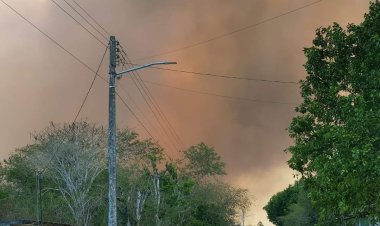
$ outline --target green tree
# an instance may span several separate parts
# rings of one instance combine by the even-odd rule
[[[293,185],[291,185],[283,191],[279,192],[273,196],[271,198],[267,205],[263,208],[267,211],[268,218],[271,222],[278,226],[310,226],[315,224],[317,216],[317,211],[313,208],[311,203],[307,196],[303,181],[298,181]]]
[[[291,204],[288,208],[288,213],[284,216],[279,217],[279,218],[283,223],[284,226],[311,226],[316,224],[317,223],[316,219],[317,215],[315,211],[312,207],[311,203],[307,197],[306,193],[303,188],[298,188],[297,202],[293,204]],[[332,226],[331,224],[328,225]]]
[[[41,174],[42,214],[42,220],[60,223],[74,223],[77,225],[87,225],[91,224],[91,218],[96,207],[101,200],[97,189],[94,185],[99,175],[105,168],[106,132],[102,127],[98,127],[85,122],[80,122],[73,124],[66,124],[59,126],[52,123],[46,129],[39,133],[33,135],[34,144],[18,150],[8,160],[4,161],[1,173],[5,186],[11,190],[8,195],[8,199],[3,200],[3,204],[8,206],[6,213],[6,218],[15,219],[35,219],[36,199],[36,173]]]
[[[365,15],[364,22],[358,25],[349,24],[345,30],[337,24],[317,30],[313,46],[304,50],[307,60],[305,67],[308,75],[305,80],[301,82],[301,94],[304,100],[302,104],[295,110],[300,114],[294,118],[289,128],[290,135],[296,143],[287,149],[292,155],[288,163],[291,168],[298,171],[306,180],[309,194],[312,200],[320,210],[319,214],[322,219],[338,222],[347,217],[357,218],[367,216],[376,219],[380,219],[380,195],[378,187],[380,180],[380,68],[380,2],[371,2],[369,13]]]
[[[232,225],[236,223],[235,220],[238,214],[242,210],[246,211],[250,207],[251,203],[246,190],[233,188],[227,184],[215,181],[217,182],[209,182],[200,184],[194,187],[191,199],[194,207],[192,216],[192,221],[184,225],[202,225],[207,226],[216,225],[214,226]]]
[[[184,152],[185,169],[188,174],[194,177],[198,180],[209,177],[225,175],[226,173],[224,168],[225,164],[221,159],[217,152],[213,148],[208,146],[202,142],[202,143],[192,146],[186,150]]]
[[[290,209],[289,209],[291,205],[296,203],[297,201],[298,189],[297,187],[293,185],[288,185],[290,186],[283,191],[279,192],[271,197],[270,201],[268,203],[264,208],[264,209],[267,213],[268,218],[271,222],[277,226],[284,226],[284,224],[281,218],[289,213]]]
[[[120,142],[117,148],[118,156],[118,176],[117,180],[118,188],[118,205],[119,217],[122,223],[126,225],[160,225],[160,220],[159,214],[161,205],[161,176],[158,168],[161,161],[163,161],[163,150],[158,144],[148,140],[139,140],[137,134],[130,131],[125,130],[118,133],[118,141]]]
[[[117,131],[117,193],[118,221],[121,225],[132,226],[138,225],[193,226],[229,225],[234,224],[237,213],[241,210],[247,210],[251,204],[246,190],[232,187],[227,184],[217,181],[215,176],[225,174],[223,162],[215,150],[202,143],[192,147],[184,152],[185,165],[180,162],[164,159],[163,149],[156,143],[151,140],[140,140],[138,134],[126,129]],[[38,171],[42,176],[42,199],[43,221],[81,225],[105,225],[107,221],[107,183],[108,175],[106,169],[106,133],[102,127],[83,122],[72,124],[66,124],[59,126],[52,124],[43,131],[33,136],[33,144],[17,150],[6,160],[0,164],[0,219],[35,219],[36,195],[36,186],[35,175]]]
[[[36,215],[36,168],[29,160],[31,153],[38,149],[36,145],[31,145],[16,150],[11,156],[0,165],[0,190],[3,191],[3,196],[0,200],[0,219],[35,219]],[[42,199],[42,220],[47,221],[61,223],[67,223],[67,219],[70,218],[70,212],[65,206],[64,201],[60,194],[55,188],[55,183],[50,178],[42,176],[41,178],[43,198]]]
[[[179,171],[177,165],[171,162],[165,164],[165,170],[160,173],[161,183],[162,201],[162,205],[160,214],[162,219],[162,225],[184,225],[187,220],[191,219],[192,207],[195,205],[191,196],[194,189],[196,185],[193,179],[184,174]]]

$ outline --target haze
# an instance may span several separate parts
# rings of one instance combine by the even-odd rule
[[[145,80],[181,88],[229,96],[261,100],[266,103],[228,99],[221,97],[205,95],[147,83],[147,85],[186,147],[203,141],[215,148],[227,164],[227,181],[233,185],[249,189],[255,200],[255,206],[247,213],[246,224],[256,225],[258,221],[270,225],[262,208],[273,194],[282,190],[293,182],[293,173],[287,166],[286,162],[289,156],[283,152],[292,142],[286,130],[294,114],[294,107],[301,102],[298,85],[209,77],[152,69],[140,70],[141,77]],[[91,72],[0,2],[0,66],[1,70],[0,83],[0,160],[5,158],[16,148],[30,143],[30,133],[41,130],[51,121],[59,123],[69,122],[73,120],[90,85],[93,76]],[[271,80],[292,81],[298,82],[306,76],[302,66],[305,61],[302,50],[311,44],[316,28],[337,22],[344,26],[348,23],[359,23],[368,9],[369,0],[325,0],[245,30],[207,43],[173,53],[134,61],[139,64],[159,60],[177,61],[178,65],[164,67],[181,70]],[[174,1],[124,0],[103,1],[97,0],[77,0],[107,31],[121,42],[131,59],[138,59],[194,44],[272,18],[313,2],[304,0],[241,0],[237,1],[217,0]],[[96,71],[105,48],[49,0],[9,0],[5,1]],[[152,133],[174,158],[179,153],[172,148],[164,133],[151,128],[146,118],[158,128],[157,122],[130,79],[124,77],[118,83],[120,93]],[[98,78],[79,117],[107,126],[108,86]],[[117,106],[117,127],[128,127],[136,130],[144,137],[148,137],[144,130],[119,100]],[[106,78],[108,69],[108,54],[99,72]],[[125,90],[144,113],[144,118],[126,95]],[[290,104],[269,103],[271,102],[285,102]],[[65,7],[72,14],[76,16],[69,8]],[[66,6],[63,1],[57,3]]]

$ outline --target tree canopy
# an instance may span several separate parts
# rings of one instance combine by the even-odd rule
[[[103,127],[81,121],[73,124],[57,125],[53,123],[44,130],[33,135],[33,144],[16,150],[8,159],[0,164],[0,219],[19,219],[32,220],[36,218],[37,194],[41,194],[42,221],[49,222],[63,223],[80,226],[89,225],[107,225],[107,172],[106,168],[107,134]],[[179,161],[166,160],[163,148],[151,140],[141,140],[137,133],[126,129],[117,131],[117,201],[118,221],[122,225],[168,225],[211,226],[234,225],[238,212],[249,208],[251,203],[246,190],[233,187],[225,183],[220,182],[216,176],[225,174],[224,163],[216,151],[203,143],[195,145],[184,151]],[[41,190],[37,186],[37,174],[41,179]]]
[[[331,26],[318,29],[312,46],[304,50],[307,60],[305,68],[308,75],[305,80],[301,82],[301,94],[304,102],[295,110],[300,114],[293,119],[289,128],[290,135],[294,140],[295,144],[287,149],[292,158],[287,162],[291,168],[298,171],[305,179],[307,190],[313,203],[320,209],[319,215],[321,219],[339,222],[347,218],[369,217],[373,219],[380,219],[380,194],[378,186],[380,181],[380,28],[380,2],[371,2],[369,11],[365,16],[363,21],[360,25],[349,24],[346,29],[335,23]]]

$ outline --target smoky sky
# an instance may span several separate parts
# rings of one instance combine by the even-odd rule
[[[368,8],[369,0],[325,0],[311,6],[237,33],[207,43],[170,54],[139,60],[138,59],[197,43],[282,14],[313,2],[304,0],[241,0],[237,1],[223,0],[163,0],[159,1],[139,0],[77,0],[109,33],[115,36],[125,48],[130,58],[137,63],[145,63],[157,60],[176,60],[178,64],[166,68],[262,79],[298,82],[306,76],[302,66],[305,62],[303,48],[311,45],[316,29],[337,22],[345,26],[348,22],[359,23]],[[270,225],[262,208],[273,194],[283,189],[293,181],[293,172],[287,168],[286,162],[289,157],[284,151],[292,142],[285,131],[295,114],[294,107],[301,102],[298,85],[237,80],[192,75],[175,72],[152,69],[139,71],[142,79],[177,87],[229,96],[276,102],[285,102],[290,104],[263,103],[235,100],[182,91],[146,83],[151,92],[185,145],[189,146],[203,141],[214,147],[226,162],[228,174],[226,181],[234,185],[247,188],[254,197],[255,205],[248,214],[246,223],[256,224],[260,220],[266,225]],[[91,72],[14,13],[0,2],[0,23],[1,33],[0,64],[1,68],[0,85],[0,159],[6,158],[15,148],[31,143],[30,133],[42,130],[50,121],[61,123],[72,121],[88,89],[93,76]],[[9,0],[8,3],[73,54],[95,70],[99,63],[105,48],[49,0]],[[130,78],[124,78],[118,81],[118,91],[171,156],[179,156],[178,151],[172,147]],[[106,126],[108,93],[107,85],[98,78],[79,117]],[[118,99],[117,104],[117,121],[119,128],[127,127],[137,130],[145,139],[148,135]],[[61,1],[56,1],[92,32],[97,33]],[[108,63],[108,54],[99,71],[107,79]],[[98,35],[99,39],[106,45],[107,41]]]

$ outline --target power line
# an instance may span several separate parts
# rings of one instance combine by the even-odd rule
[[[84,13],[85,11],[85,14],[95,22],[105,33],[110,36],[110,33],[102,26],[88,13],[77,1],[73,0],[72,0]]]
[[[127,103],[122,97],[119,93],[120,92],[115,92],[116,94],[122,102],[123,104],[130,112],[135,118],[148,135],[151,139],[155,140],[159,140],[157,139],[155,139],[151,132],[150,132],[141,120],[137,115]],[[170,160],[171,158],[164,150],[163,152]],[[131,98],[130,98],[131,100],[133,99]]]
[[[145,91],[138,79],[136,74],[132,72],[132,74],[131,78],[134,84],[139,92],[143,98],[148,107],[154,116],[154,117],[164,133],[168,139],[168,140],[174,148],[174,149],[178,149],[177,148],[175,141],[172,140],[167,131],[165,127],[162,123],[157,114],[152,107],[152,105],[148,102],[151,101],[151,100],[147,93]]]
[[[119,93],[116,93],[116,94],[122,102],[124,105],[136,119],[147,133],[153,140],[153,136],[152,135],[142,122],[139,118],[129,106],[121,96]]]
[[[169,142],[173,145],[174,149],[178,149],[177,148],[175,144],[167,132],[164,126],[150,104],[149,105],[149,101],[152,102],[152,101],[149,95],[144,89],[140,81],[136,78],[138,75],[137,73],[133,72],[131,72],[131,77],[134,84],[143,98],[145,102],[154,116],[160,126],[167,137]],[[127,61],[123,62],[125,64],[126,62]]]
[[[155,140],[152,135],[142,122],[129,106],[123,98],[116,92],[116,94],[124,105],[136,119],[144,129],[147,133],[149,137],[150,136],[151,139]],[[170,159],[173,159],[166,153],[163,149],[163,153]]]
[[[88,97],[90,92],[97,77],[97,75],[99,71],[103,61],[108,48],[108,46],[105,50],[105,51],[102,57],[96,72],[95,73],[89,88],[87,92],[77,113],[73,122],[74,123],[75,123],[85,103]]]
[[[118,87],[122,90],[123,90],[126,95],[135,106],[137,110],[138,111],[139,111],[141,115],[150,126],[152,128],[153,128],[156,133],[158,132],[158,130],[149,119],[145,116],[144,112],[140,109],[139,105],[135,102],[128,92],[124,87],[119,85]],[[169,144],[168,146],[166,142],[165,142],[168,147],[169,146],[170,146]]]
[[[108,81],[100,75],[98,73],[72,53],[64,47],[53,38],[43,31],[28,19],[25,17],[14,8],[8,4],[3,0],[0,0],[0,1],[10,9],[16,14],[32,26],[38,31],[46,37],[56,45],[72,57],[86,68],[97,75],[101,80],[107,84],[108,84]],[[134,116],[144,129],[146,129],[146,128],[142,122],[137,118],[136,114],[132,113],[133,117]],[[122,102],[126,105],[126,102],[123,100]],[[117,93],[116,91],[117,96],[122,97]],[[150,136],[150,132],[148,131],[147,132]],[[130,109],[131,112],[133,112],[129,107],[127,108]]]
[[[155,140],[159,140],[157,139],[155,139],[151,132],[150,132],[141,120],[137,115],[127,103],[118,92],[115,92],[116,94],[123,104],[130,112],[135,118],[145,131],[151,139]],[[164,151],[163,152],[169,159],[173,159]],[[133,100],[132,98],[129,99]],[[137,106],[136,103],[135,105]]]
[[[53,38],[43,31],[33,23],[25,17],[15,9],[8,4],[3,0],[0,0],[0,1],[15,13],[32,26],[37,30],[51,41],[60,48],[72,57],[78,62],[88,69],[89,70],[94,73],[103,80],[108,83],[106,79],[105,79],[94,70],[87,64],[81,60],[76,56],[64,47]]]
[[[169,132],[177,143],[178,143],[181,148],[181,145],[184,150],[184,145],[180,137],[179,137],[164,113],[161,108],[160,106],[154,97],[151,93],[149,89],[144,83],[139,74],[137,76],[137,81],[140,81],[145,90],[147,91],[149,99],[161,118],[167,125]]]
[[[83,25],[76,19],[63,8],[54,0],[51,0],[51,2],[53,2],[57,7],[71,18],[78,24],[93,37],[100,43],[105,47],[107,47],[107,45],[103,43],[100,39],[91,32]]]
[[[157,122],[166,136],[167,136],[169,142],[174,148],[174,150],[177,149],[176,145],[168,134],[165,128],[159,119],[159,118],[155,112],[152,107],[149,103],[150,98],[143,88],[140,82],[140,81],[137,80],[137,75],[135,71],[131,72],[131,78],[134,84],[143,98],[146,104],[147,105],[157,121]],[[125,67],[127,62],[125,58],[122,53],[120,54],[121,58],[120,60],[123,65],[123,67]],[[122,48],[122,46],[118,46],[121,48]]]
[[[165,84],[155,82],[144,80],[144,82],[150,84],[158,86],[166,87],[178,90],[195,93],[197,94],[213,96],[224,98],[232,100],[244,101],[260,103],[274,104],[293,105],[297,105],[296,103],[284,102],[280,102],[267,100],[255,99],[248,98],[242,97],[237,97],[219,94],[201,91],[194,90],[177,87]]]
[[[211,38],[201,41],[185,46],[178,48],[166,51],[152,55],[136,59],[133,61],[137,61],[145,59],[153,58],[159,56],[166,55],[181,51],[187,49],[202,45],[216,40],[221,39],[234,34],[240,32],[256,27],[263,24],[274,20],[287,15],[301,10],[321,2],[324,0],[319,0],[308,4],[294,9],[281,14],[267,19],[265,19],[259,22],[242,27],[227,33],[221,34]]]
[[[65,3],[73,10],[85,21],[96,31],[105,39],[108,41],[108,38],[101,32],[91,23],[79,12],[68,2],[66,1],[68,0],[64,0]],[[76,1],[75,4],[77,4]]]
[[[137,115],[127,103],[121,96],[118,92],[115,92],[116,94],[122,102],[123,104],[130,112],[136,119],[138,122],[143,128],[150,138],[157,141],[159,139],[155,139],[151,132],[150,132],[144,124],[139,118]],[[163,154],[167,156],[171,161],[173,159],[168,155],[166,151],[163,150]],[[132,98],[129,99],[133,100]],[[136,103],[135,105],[137,106]],[[150,123],[148,120],[147,121]]]
[[[167,125],[169,131],[176,142],[184,149],[185,147],[181,139],[178,135],[168,119],[162,110],[160,106],[151,93],[149,89],[144,83],[139,74],[138,72],[136,76],[138,82],[143,89],[145,94],[147,95],[150,101],[158,113],[161,118]],[[125,51],[121,45],[121,50],[123,54],[125,54],[126,59],[127,57],[127,62],[125,62],[129,65],[131,65],[131,63],[127,53]]]

